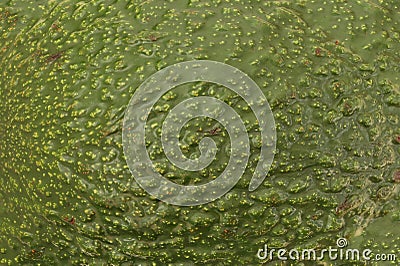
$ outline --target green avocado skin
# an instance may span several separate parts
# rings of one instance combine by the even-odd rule
[[[336,247],[337,238],[346,238],[350,248],[371,249],[374,254],[397,254],[393,261],[369,261],[370,265],[398,265],[400,261],[400,130],[399,126],[400,112],[399,66],[400,58],[399,3],[395,1],[246,1],[242,0],[140,1],[45,1],[12,0],[0,2],[0,247],[0,265],[317,265],[366,265],[366,261],[324,260],[320,262],[270,259],[259,259],[256,252],[266,244],[272,248],[299,249]],[[206,169],[196,172],[183,171],[170,163],[163,152],[160,138],[163,120],[173,107],[189,97],[212,96],[226,102],[242,117],[250,138],[251,154],[245,173],[235,187],[221,198],[207,204],[189,207],[169,205],[150,196],[134,180],[124,158],[121,133],[125,108],[135,91],[146,78],[169,65],[195,59],[215,60],[233,66],[248,74],[260,87],[271,106],[277,129],[277,151],[270,171],[261,186],[250,192],[248,188],[262,145],[258,122],[245,101],[226,88],[206,82],[196,82],[175,87],[156,102],[147,121],[146,138],[147,150],[156,170],[170,180],[183,185],[194,185],[209,182],[220,175],[229,160],[230,140],[226,130],[211,118],[197,118],[187,122],[180,135],[182,153],[189,157],[199,155],[198,143],[206,136],[212,138],[219,148],[216,158]]]

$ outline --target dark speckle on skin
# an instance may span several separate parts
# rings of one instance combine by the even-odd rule
[[[400,183],[400,170],[396,170],[393,176],[393,181],[396,183]]]

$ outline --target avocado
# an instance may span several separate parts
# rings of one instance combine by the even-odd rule
[[[392,262],[375,262],[371,265],[398,265],[400,261],[400,182],[400,111],[399,66],[400,58],[399,5],[398,1],[255,1],[245,0],[173,1],[111,1],[43,1],[12,0],[0,2],[0,111],[0,265],[201,265],[317,265],[315,261],[280,261],[277,257],[260,259],[256,253],[264,247],[295,249],[337,247],[337,239],[347,239],[348,247],[398,254]],[[204,170],[189,172],[178,168],[167,160],[160,140],[162,124],[170,110],[185,99],[201,96],[214,96],[234,108],[243,119],[250,140],[250,157],[245,172],[234,188],[217,200],[197,206],[175,206],[156,199],[141,188],[130,173],[122,147],[123,118],[130,99],[142,82],[161,69],[179,62],[205,59],[225,63],[241,70],[258,84],[269,103],[275,119],[277,138],[275,158],[264,182],[254,192],[248,189],[262,146],[258,122],[245,101],[227,88],[207,82],[196,82],[177,86],[158,100],[147,121],[146,142],[148,152],[158,172],[173,182],[184,185],[203,184],[215,179],[224,169],[229,159],[230,138],[223,126],[209,117],[190,120],[180,133],[181,149],[186,156],[199,156],[198,144],[206,135],[218,145],[216,159]],[[331,261],[325,256],[320,265],[365,265],[365,261]]]

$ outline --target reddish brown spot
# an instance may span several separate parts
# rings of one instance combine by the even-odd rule
[[[395,172],[393,176],[393,181],[396,183],[400,183],[400,170],[399,170],[395,171]]]
[[[53,23],[51,26],[52,29],[58,31],[62,29],[56,24],[58,23]]]
[[[62,50],[61,52],[58,52],[47,57],[46,62],[48,63],[52,63],[61,58],[63,54]]]
[[[222,130],[218,127],[215,128],[209,131],[209,134],[212,135],[216,135]]]
[[[351,207],[350,201],[349,203],[347,196],[346,198],[336,209],[336,213],[337,215],[341,213]]]
[[[224,238],[228,238],[233,236],[235,231],[233,230],[228,229],[224,229],[222,232],[221,236]]]
[[[321,54],[322,50],[320,48],[316,48],[315,51],[315,55],[317,56],[321,56]]]
[[[64,217],[64,221],[65,221],[71,224],[72,225],[74,225],[76,220],[75,219],[73,216],[69,219],[68,217]]]
[[[154,42],[157,41],[158,38],[154,35],[149,35],[149,37],[148,37],[150,41]]]
[[[400,144],[400,135],[399,135],[395,137],[394,140],[395,143]]]
[[[340,44],[339,40],[336,40],[335,43],[335,45],[339,45]]]

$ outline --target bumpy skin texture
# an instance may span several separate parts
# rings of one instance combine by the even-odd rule
[[[281,263],[258,260],[255,253],[266,243],[275,247],[320,249],[334,245],[337,237],[346,237],[352,246],[399,254],[400,239],[399,178],[400,139],[399,122],[400,93],[399,88],[399,63],[400,57],[399,6],[396,1],[330,1],[323,4],[319,1],[89,1],[37,1],[11,0],[0,3],[0,111],[0,233],[0,264],[55,265],[109,264],[118,265],[185,264],[248,265]],[[259,153],[260,137],[255,119],[244,102],[227,90],[208,84],[193,84],[179,88],[161,98],[149,119],[148,148],[150,156],[161,173],[178,183],[185,184],[206,182],[222,171],[227,159],[225,151],[229,149],[229,139],[223,128],[211,136],[223,150],[207,170],[197,173],[188,173],[175,168],[164,159],[159,138],[161,124],[169,109],[187,97],[202,95],[218,97],[234,107],[245,119],[252,145],[252,156],[245,174],[235,188],[219,200],[198,207],[176,207],[153,199],[138,186],[130,174],[122,152],[121,125],[124,110],[132,94],[144,79],[165,66],[192,59],[208,59],[227,63],[242,70],[260,85],[271,106],[277,125],[278,142],[274,164],[264,183],[253,193],[247,189]],[[186,132],[182,132],[182,149],[187,154],[196,154],[198,141],[217,126],[211,119],[198,119],[188,124]],[[316,262],[287,262],[299,265],[312,265]],[[348,265],[349,262],[333,261],[332,265]]]

